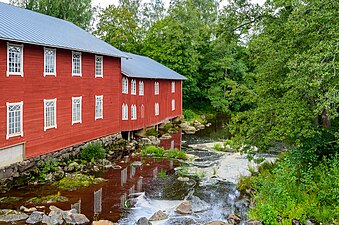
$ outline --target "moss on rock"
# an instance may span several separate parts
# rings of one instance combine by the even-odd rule
[[[58,186],[59,189],[64,190],[75,190],[81,188],[87,187],[93,184],[97,184],[102,182],[106,180],[102,178],[96,178],[93,176],[91,176],[79,173],[74,173],[76,174],[69,174],[59,181],[54,183],[55,186]]]

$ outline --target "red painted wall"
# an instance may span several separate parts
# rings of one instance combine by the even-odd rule
[[[25,142],[26,152],[27,158],[56,150],[92,139],[115,133],[120,131],[121,109],[121,67],[119,58],[108,57],[104,56],[104,78],[95,78],[94,73],[95,66],[94,61],[95,55],[87,53],[82,53],[82,77],[72,77],[71,69],[72,65],[72,52],[68,50],[56,49],[57,56],[56,77],[52,76],[43,77],[43,68],[44,56],[43,47],[33,45],[25,44],[23,49],[24,59],[24,77],[16,76],[12,76],[6,77],[7,57],[7,42],[0,40],[0,148],[19,143]],[[13,137],[6,140],[7,115],[6,102],[18,102],[23,100],[23,137]],[[52,99],[57,97],[57,128],[44,131],[44,99]],[[72,97],[77,97],[82,95],[82,124],[76,124],[72,125]],[[104,118],[101,120],[95,120],[95,95],[103,95]]]
[[[149,126],[153,125],[158,124],[162,121],[182,115],[182,100],[181,81],[176,81],[174,94],[171,91],[171,86],[172,80],[158,79],[136,79],[137,89],[136,95],[131,95],[131,82],[133,78],[128,78],[129,85],[128,88],[129,94],[122,94],[122,104],[128,104],[129,120],[123,120],[121,126],[121,131],[130,131],[140,129]],[[131,105],[134,104],[137,106],[137,120],[131,120]],[[144,81],[144,96],[139,96],[139,81]],[[154,84],[156,81],[159,82],[159,95],[154,95]],[[155,102],[159,102],[159,115],[155,117]],[[144,105],[145,113],[144,118],[141,118],[141,105]],[[172,99],[175,99],[176,106],[174,111],[172,111]]]

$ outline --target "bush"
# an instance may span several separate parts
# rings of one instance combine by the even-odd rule
[[[304,225],[307,219],[311,219],[319,223],[329,224],[334,222],[339,216],[339,208],[338,204],[339,200],[339,184],[338,180],[339,174],[339,159],[338,154],[331,159],[324,158],[315,165],[311,164],[307,167],[302,167],[302,165],[295,162],[295,155],[289,153],[283,159],[279,160],[273,165],[267,163],[259,170],[259,174],[251,178],[244,179],[240,184],[240,188],[244,189],[249,188],[256,190],[254,197],[256,204],[249,212],[250,219],[257,219],[261,221],[265,224],[277,224],[277,218],[281,216],[282,224],[292,224],[292,220],[297,219]]]
[[[81,154],[81,159],[88,161],[96,160],[100,159],[104,159],[106,154],[106,152],[102,145],[98,142],[96,143],[92,143],[87,146],[86,147],[82,149]]]
[[[158,132],[153,128],[151,129],[147,129],[145,133],[147,137],[148,136],[158,136]]]

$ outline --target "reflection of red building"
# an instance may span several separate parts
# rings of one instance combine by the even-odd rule
[[[160,144],[160,146],[167,150],[168,149],[179,149],[180,151],[181,147],[182,135],[181,129],[178,133],[172,134],[171,133],[172,138],[170,139],[161,139]]]
[[[159,123],[164,120],[181,115],[181,80],[185,78],[164,66],[148,58],[135,55],[126,54],[120,51],[69,22],[6,4],[0,2],[0,157],[0,167],[29,158],[55,151],[94,139],[123,131],[131,131]],[[139,81],[143,81],[144,89],[143,95],[139,94]],[[128,90],[122,90],[122,86],[127,77]],[[136,94],[131,93],[131,81]],[[121,61],[121,58],[130,57],[129,61]],[[141,73],[134,73],[136,67]],[[155,86],[160,94],[155,94]],[[152,75],[156,70],[159,76]],[[138,58],[144,59],[143,64]],[[159,106],[156,111],[155,105]]]

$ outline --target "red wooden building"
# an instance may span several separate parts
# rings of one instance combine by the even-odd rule
[[[163,74],[159,78],[151,77],[147,74],[136,76],[128,71],[134,59],[128,54],[122,52],[69,22],[6,4],[0,2],[0,167],[4,166],[46,153],[55,151],[87,141],[123,131],[131,131],[159,123],[163,120],[181,115],[181,81],[184,77],[175,77],[173,73]],[[121,71],[121,60],[129,57],[131,61],[126,61],[126,73]],[[128,91],[122,89],[125,75],[128,77]],[[144,87],[144,95],[139,94],[139,81],[143,81]],[[136,94],[131,93],[131,82],[137,82]],[[154,94],[154,85],[157,81],[159,85],[159,94]],[[158,115],[155,115],[155,103],[159,104]],[[145,57],[150,63],[159,66],[157,62]],[[153,71],[152,66],[143,69],[143,71]],[[172,99],[175,103],[175,109],[171,110]],[[172,93],[172,81],[175,82],[175,89]],[[160,64],[164,71],[169,69]],[[127,105],[128,111],[123,112]]]

